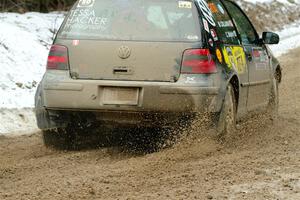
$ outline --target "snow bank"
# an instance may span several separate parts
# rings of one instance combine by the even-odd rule
[[[283,54],[288,52],[290,50],[295,48],[300,47],[300,21],[299,21],[295,23],[287,26],[280,32],[279,31],[280,39],[280,43],[277,45],[271,45],[270,47],[273,52],[276,55],[274,56],[279,56]]]
[[[64,14],[54,13],[47,14],[33,13],[20,14],[10,13],[0,13],[0,135],[6,134],[13,135],[31,133],[38,130],[36,124],[32,108],[34,103],[33,98],[36,90],[37,84],[40,81],[45,70],[45,65],[49,48],[52,42],[54,34],[58,29],[64,17]]]
[[[49,14],[29,13],[23,15],[11,13],[0,13],[0,70],[0,108],[14,108],[33,107],[33,98],[37,85],[41,78],[45,70],[45,65],[48,53],[49,46],[52,42],[53,37],[63,18],[62,14],[53,13]]]

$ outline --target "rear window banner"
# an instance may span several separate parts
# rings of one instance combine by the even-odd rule
[[[197,3],[202,13],[205,18],[211,25],[215,27],[216,25],[212,12],[209,7],[207,3],[205,2],[207,1],[201,0],[196,0]]]
[[[104,30],[107,28],[108,18],[99,16],[96,14],[95,10],[91,8],[86,8],[88,9],[78,9],[72,10],[71,9],[70,14],[66,22],[65,28],[68,29],[70,25],[71,26],[76,26],[77,29],[88,30],[88,29],[97,30]]]
[[[238,74],[242,74],[246,72],[247,71],[247,67],[245,53],[243,48],[238,46],[226,46],[223,48],[223,52],[225,63],[227,64],[228,68],[232,70],[233,68]]]
[[[57,38],[70,39],[87,39],[122,40],[153,41],[192,41],[199,40],[201,37],[198,14],[196,8],[191,1],[147,0],[117,0],[113,1],[109,0],[94,1],[86,0],[81,0],[70,12]]]
[[[93,7],[95,0],[80,0],[77,6],[78,8],[85,7]]]

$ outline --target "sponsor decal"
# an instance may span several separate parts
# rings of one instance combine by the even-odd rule
[[[78,7],[93,7],[95,2],[95,0],[80,0],[77,6]]]
[[[185,83],[196,83],[196,80],[195,79],[197,78],[193,77],[187,77]]]
[[[214,45],[213,38],[212,40],[211,37],[208,41],[209,44],[212,48]]]
[[[252,49],[252,56],[255,58],[259,58],[260,56],[260,51],[257,49]]]
[[[191,9],[192,7],[192,2],[188,1],[179,1],[178,3],[178,7],[181,8],[186,8]]]
[[[242,47],[234,46],[227,46],[223,48],[223,50],[224,60],[227,65],[229,69],[231,69],[235,70],[238,74],[242,74],[246,72],[247,71],[247,67],[245,53],[243,48]]]
[[[265,51],[261,48],[252,48],[252,55],[256,66],[256,70],[266,70],[268,66],[268,56],[266,52],[267,51]]]
[[[218,37],[216,32],[215,29],[211,29],[210,31],[212,38],[213,36],[214,41],[218,41]]]
[[[261,48],[252,48],[252,55],[255,60],[255,61],[262,62],[268,62],[268,56],[266,52]]]
[[[188,35],[186,38],[189,40],[198,40],[200,38],[196,35]]]
[[[221,50],[218,48],[216,51],[216,55],[219,62],[222,63],[223,63],[223,60]]]
[[[229,32],[225,32],[226,37],[231,38],[233,37],[237,37],[236,31],[231,31]]]
[[[68,19],[67,18],[65,29],[67,29],[71,27],[82,30],[97,30],[102,31],[107,29],[108,18],[97,16],[95,10],[88,8],[82,8],[84,9],[80,9],[72,10]]]
[[[73,46],[78,46],[80,42],[79,40],[73,40],[72,43]]]
[[[202,13],[205,18],[209,23],[210,24],[213,26],[216,26],[215,19],[214,21],[213,15],[211,11],[208,6],[208,5],[205,0],[196,0],[197,3]]]
[[[266,52],[267,51],[261,50],[260,53],[260,61],[263,62],[268,62],[268,56]]]
[[[208,3],[208,6],[212,13],[218,13],[218,10],[215,4],[213,3]]]
[[[208,20],[204,19],[203,20],[204,29],[208,32],[211,32],[209,30],[209,26],[207,21]]]
[[[224,15],[225,13],[225,11],[222,6],[223,5],[217,4],[218,9],[220,12],[221,13]]]
[[[218,21],[218,26],[221,27],[233,27],[233,24],[231,20],[227,20],[229,21]]]

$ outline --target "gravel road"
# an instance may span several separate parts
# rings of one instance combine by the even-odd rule
[[[210,131],[201,133],[192,133],[184,137],[173,146],[154,153],[136,151],[128,145],[115,146],[109,145],[99,148],[92,144],[77,151],[63,151],[45,148],[42,143],[41,133],[37,133],[29,136],[15,137],[0,137],[0,199],[133,199],[260,199],[286,199],[293,200],[300,199],[300,57],[300,49],[296,49],[280,58],[283,68],[283,81],[280,87],[280,112],[278,120],[272,121],[263,116],[255,116],[248,121],[240,124],[238,134],[227,142],[218,142]],[[126,142],[132,144],[133,140],[128,137]]]

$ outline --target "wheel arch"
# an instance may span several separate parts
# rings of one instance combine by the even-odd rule
[[[274,73],[275,79],[279,82],[277,83],[281,83],[282,79],[282,69],[280,65],[278,64],[275,69],[275,73],[274,71],[275,75]]]

